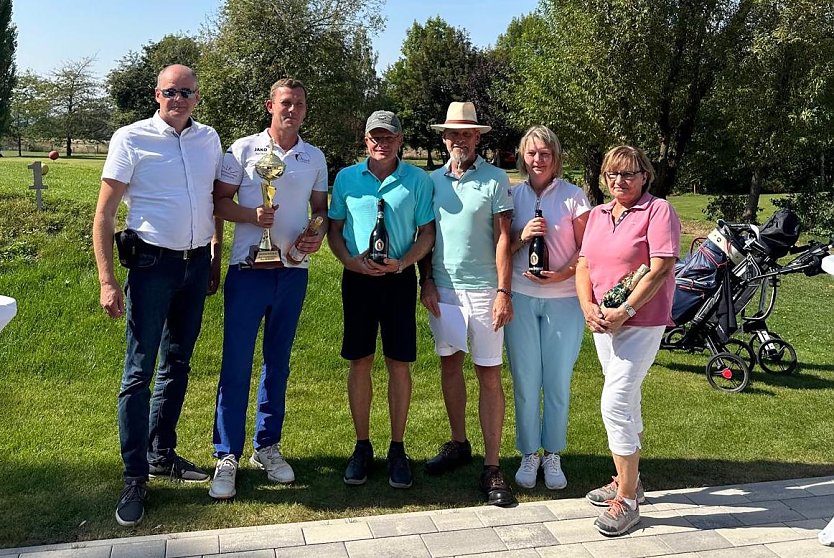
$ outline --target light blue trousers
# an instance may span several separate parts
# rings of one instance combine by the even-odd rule
[[[513,382],[516,422],[516,447],[523,454],[536,452],[541,448],[549,452],[561,452],[566,446],[570,391],[573,368],[579,353],[584,331],[584,318],[576,297],[551,299],[531,297],[514,292],[513,304],[514,318],[505,328],[505,340]]]

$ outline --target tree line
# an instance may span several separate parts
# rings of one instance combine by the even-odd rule
[[[10,133],[19,147],[26,138],[60,138],[70,155],[73,138],[104,142],[117,126],[153,114],[155,76],[167,63],[182,62],[198,69],[202,99],[195,116],[216,128],[225,144],[268,125],[263,102],[273,80],[290,75],[308,84],[310,109],[303,136],[324,150],[334,172],[360,155],[364,119],[373,109],[394,109],[403,120],[406,145],[427,154],[429,167],[445,157],[440,137],[429,126],[443,121],[450,100],[474,100],[481,120],[495,130],[483,137],[482,152],[496,162],[511,155],[521,134],[531,124],[547,124],[563,140],[568,164],[593,201],[602,201],[598,173],[603,152],[614,143],[641,145],[649,154],[659,174],[652,191],[663,197],[675,191],[746,195],[739,217],[754,221],[761,192],[831,192],[834,160],[834,2],[819,0],[541,0],[536,11],[513,20],[491,48],[474,47],[465,29],[455,28],[439,17],[413,23],[406,35],[399,60],[378,76],[370,38],[383,29],[379,0],[227,0],[199,36],[167,36],[125,56],[102,82],[90,73],[90,58],[64,63],[48,76],[19,75],[9,106]]]

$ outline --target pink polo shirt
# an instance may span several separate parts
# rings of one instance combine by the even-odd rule
[[[625,211],[618,224],[614,224],[611,213],[614,202],[598,206],[591,211],[583,239],[580,255],[585,257],[589,270],[595,301],[601,300],[604,294],[626,274],[635,270],[642,264],[650,265],[650,257],[678,257],[681,228],[679,219],[673,207],[667,201],[653,196],[647,192],[640,199],[636,205]],[[624,322],[628,326],[649,326],[672,325],[670,315],[675,286],[675,276],[670,273],[662,287],[649,302],[639,309],[636,316]]]

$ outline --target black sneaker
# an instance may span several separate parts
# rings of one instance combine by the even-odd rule
[[[504,478],[498,466],[486,466],[482,472],[479,483],[481,491],[486,495],[488,504],[504,507],[509,507],[518,503],[512,493],[511,488]]]
[[[408,456],[403,452],[399,452],[393,453],[389,451],[387,458],[388,471],[389,475],[389,486],[396,488],[411,488],[413,481],[413,477]]]
[[[365,484],[367,477],[373,466],[373,451],[371,447],[364,447],[356,446],[352,455],[349,459],[343,480],[346,485],[361,485]]]
[[[451,440],[441,446],[438,454],[427,461],[425,466],[427,474],[437,475],[454,469],[462,465],[469,464],[472,460],[471,445],[469,441],[459,442]]]
[[[166,477],[173,481],[194,482],[206,482],[212,477],[194,464],[178,455],[175,455],[173,461],[156,464],[150,464],[149,469],[149,475],[151,478],[162,477]]]
[[[126,481],[118,502],[116,510],[116,519],[119,525],[127,527],[132,527],[138,525],[142,520],[144,516],[144,501],[147,496],[146,482],[139,480],[133,480],[131,481]]]

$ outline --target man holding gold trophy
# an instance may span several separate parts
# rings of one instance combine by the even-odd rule
[[[234,498],[236,473],[244,447],[246,415],[256,339],[263,319],[263,362],[258,393],[251,463],[265,470],[270,481],[287,484],[295,480],[294,472],[281,453],[281,444],[290,354],[307,286],[309,261],[308,255],[319,250],[326,230],[327,198],[327,167],[323,152],[299,138],[298,131],[306,115],[306,90],[302,82],[288,78],[273,83],[265,108],[272,115],[270,127],[262,132],[236,140],[225,154],[220,178],[214,184],[215,215],[236,224],[229,269],[224,286],[224,342],[213,437],[217,463],[209,495],[216,499]]]

